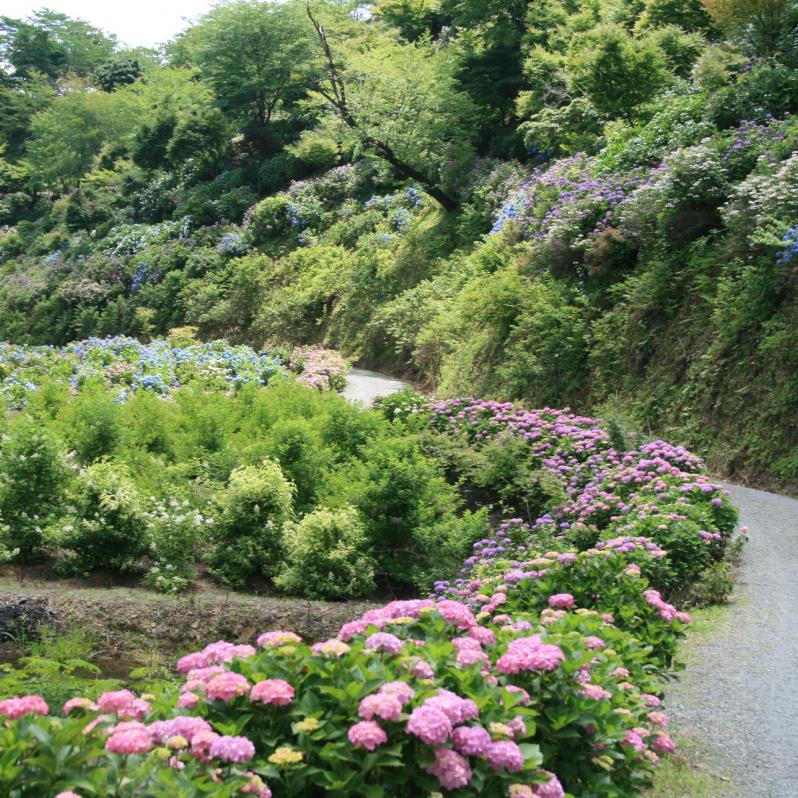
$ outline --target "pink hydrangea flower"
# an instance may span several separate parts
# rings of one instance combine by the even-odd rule
[[[184,656],[178,660],[177,665],[178,672],[186,674],[193,670],[204,668],[208,666],[208,661],[204,654],[200,652],[195,652]]]
[[[49,707],[42,697],[37,695],[28,695],[20,697],[13,697],[0,701],[0,716],[6,716],[10,719],[16,719],[29,714],[46,715],[49,711]]]
[[[596,636],[586,636],[583,641],[588,649],[592,650],[605,648],[606,644],[604,640]]]
[[[448,716],[440,710],[425,704],[413,711],[410,716],[406,728],[407,732],[416,736],[429,745],[439,745],[445,743],[449,738],[452,732],[452,724]]]
[[[507,725],[512,730],[514,738],[523,737],[527,734],[527,729],[522,717],[520,716],[515,716]]]
[[[191,742],[191,752],[195,759],[204,762],[210,761],[210,755],[212,744],[221,736],[211,731],[199,731],[193,738]]]
[[[470,782],[473,775],[468,761],[462,756],[451,749],[444,748],[435,750],[435,763],[427,768],[427,772],[435,776],[445,790],[454,790],[467,786]]]
[[[565,792],[557,776],[549,771],[543,770],[542,773],[548,777],[548,781],[534,785],[532,789],[532,795],[536,798],[564,798]]]
[[[497,669],[501,672],[507,674],[515,674],[526,671],[554,671],[564,659],[563,651],[557,646],[543,643],[540,635],[534,635],[530,637],[516,639],[509,644],[507,649],[497,662]]]
[[[429,663],[424,659],[418,658],[412,665],[411,671],[413,675],[421,679],[433,679],[435,674],[433,669]]]
[[[302,638],[291,631],[280,631],[272,631],[261,634],[257,639],[257,645],[261,647],[271,646],[276,647],[287,645],[302,643]]]
[[[98,708],[97,704],[84,697],[75,697],[66,701],[63,708],[64,715],[68,715],[73,709],[87,709],[95,712]]]
[[[128,754],[139,754],[148,752],[152,747],[152,741],[149,732],[144,728],[131,728],[114,732],[108,739],[105,746],[106,750],[113,753]]]
[[[251,759],[255,753],[255,748],[252,742],[248,738],[241,736],[217,736],[217,738],[211,741],[209,753],[211,758],[218,759],[230,763],[242,763]]]
[[[97,701],[97,705],[100,711],[104,713],[114,713],[121,717],[140,719],[152,710],[150,704],[142,699],[136,697],[133,693],[128,690],[104,692]]]
[[[590,698],[596,700],[608,699],[612,697],[611,693],[604,689],[600,685],[592,684],[584,684],[581,689],[581,693]]]
[[[662,702],[660,698],[654,695],[650,694],[644,694],[641,696],[644,703],[648,706],[655,707],[660,707]]]
[[[405,681],[393,681],[385,683],[381,686],[379,692],[383,694],[394,696],[403,706],[415,696],[415,690],[409,686]]]
[[[60,793],[55,796],[55,798],[83,798],[79,794],[73,791],[69,790]]]
[[[651,744],[654,749],[663,753],[673,753],[676,749],[676,744],[670,736],[662,734],[657,736],[656,736]]]
[[[179,697],[177,703],[177,707],[181,709],[187,709],[191,710],[196,708],[200,702],[200,697],[196,694],[192,692],[183,692]]]
[[[431,707],[444,713],[449,719],[454,726],[463,723],[468,720],[478,717],[479,711],[475,702],[470,699],[465,699],[447,690],[439,690],[436,696],[426,700],[422,706]]]
[[[193,669],[187,673],[187,681],[200,681],[204,683],[208,682],[216,675],[227,672],[223,666],[208,666],[203,668]]]
[[[165,741],[174,736],[181,736],[191,743],[198,734],[212,731],[210,724],[202,718],[195,716],[179,716],[173,719],[162,721],[156,721],[150,724],[148,728],[153,741],[161,746]]]
[[[512,772],[519,772],[523,767],[524,759],[523,754],[518,746],[515,742],[502,740],[491,743],[486,754],[487,763],[496,771],[505,770]]]
[[[573,595],[566,593],[562,593],[560,594],[555,594],[549,597],[548,603],[551,608],[558,609],[571,609],[574,605],[575,601]]]
[[[495,633],[489,628],[481,626],[474,626],[469,629],[468,632],[469,637],[473,638],[485,645],[493,645],[496,641]]]
[[[610,675],[617,677],[628,677],[630,674],[629,670],[623,667],[617,667],[612,671]]]
[[[527,705],[530,701],[530,696],[528,692],[522,688],[518,686],[514,685],[506,685],[504,689],[509,692],[520,697],[520,699],[517,703],[521,705]]]
[[[250,694],[250,701],[276,706],[285,706],[291,703],[295,694],[294,688],[287,682],[281,679],[268,679],[256,683],[252,688]]]
[[[394,721],[398,720],[402,712],[402,703],[397,697],[386,693],[376,693],[365,697],[360,703],[358,711],[358,715],[365,720],[372,720],[375,716],[387,721]]]
[[[209,700],[219,700],[228,703],[237,697],[243,696],[249,692],[250,688],[249,682],[243,675],[231,672],[224,672],[213,677],[207,684],[206,695]]]
[[[387,742],[388,738],[384,730],[374,721],[366,720],[354,724],[348,731],[347,736],[351,744],[356,747],[363,747],[372,752],[378,746]]]
[[[489,663],[489,656],[479,648],[476,649],[462,649],[458,651],[455,658],[458,666],[462,668],[466,668],[476,664],[482,664]]]
[[[404,643],[401,639],[390,633],[377,632],[369,636],[366,640],[365,647],[369,650],[382,651],[391,654],[397,654],[402,650]]]
[[[484,727],[480,726],[461,726],[453,730],[452,735],[452,741],[455,749],[461,753],[470,756],[485,756],[492,741],[490,735]]]
[[[350,646],[341,640],[332,639],[316,643],[311,646],[311,650],[312,654],[329,658],[340,657],[352,650]]]
[[[653,711],[647,714],[648,721],[656,726],[666,726],[668,723],[668,717],[666,713],[658,711]]]
[[[630,746],[639,751],[644,751],[647,747],[642,737],[638,731],[634,730],[629,730],[623,741],[624,744]]]
[[[450,600],[443,600],[434,605],[438,611],[448,623],[453,625],[457,628],[464,631],[476,626],[476,620],[472,612],[466,605],[456,601]]]
[[[270,789],[257,774],[253,774],[251,771],[246,774],[250,779],[246,785],[239,790],[243,794],[255,795],[258,798],[272,798],[272,793]]]

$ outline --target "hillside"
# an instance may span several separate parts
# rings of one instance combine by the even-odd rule
[[[228,3],[211,12],[161,52],[125,50],[91,26],[45,11],[27,21],[2,19],[0,87],[0,338],[19,343],[61,343],[93,335],[158,336],[177,326],[196,326],[205,339],[223,336],[246,344],[322,342],[363,363],[415,378],[445,395],[470,394],[592,411],[688,442],[728,475],[793,483],[798,475],[796,254],[798,246],[796,11],[790,2],[746,0],[548,0],[543,3],[434,0],[381,0],[366,13],[349,14],[347,4]]]

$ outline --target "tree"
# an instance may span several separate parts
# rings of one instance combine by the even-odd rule
[[[265,2],[261,0],[240,0],[214,9],[185,34],[182,48],[214,90],[220,109],[242,119],[253,120],[261,126],[268,125],[279,106],[290,105],[305,94],[315,61],[314,43],[311,29],[298,6],[292,3]]]
[[[39,72],[31,72],[25,79],[14,77],[0,83],[0,140],[8,145],[8,158],[16,158],[22,153],[26,139],[29,137],[31,119],[38,113],[44,110],[55,98],[55,92],[47,76]]]
[[[798,44],[798,7],[793,0],[701,0],[714,21],[722,28],[746,41],[757,55],[768,57],[794,52]]]
[[[133,133],[139,107],[135,97],[117,92],[112,94],[84,90],[79,84],[68,89],[66,94],[58,98],[45,110],[33,117],[31,124],[31,139],[27,148],[33,181],[45,186],[64,189],[78,184],[91,167],[95,157],[106,142],[120,143]]]
[[[54,81],[66,64],[66,54],[63,48],[53,41],[47,31],[34,25],[7,17],[1,17],[0,22],[0,59],[13,67],[15,77],[22,78],[37,72],[45,75]]]
[[[455,77],[456,63],[449,53],[436,50],[427,39],[415,44],[403,44],[390,36],[374,34],[365,47],[358,41],[350,42],[341,63],[334,54],[324,27],[307,7],[325,56],[326,68],[316,86],[317,93],[332,111],[342,132],[354,138],[354,143],[386,160],[403,177],[418,181],[446,210],[457,208],[456,190],[473,158],[471,135],[477,111],[470,99],[459,87]]]
[[[44,8],[25,21],[4,17],[0,18],[0,59],[12,65],[16,75],[23,77],[37,70],[53,79],[66,71],[85,78],[113,55],[116,45],[115,37],[107,35],[90,24]]]
[[[121,55],[106,62],[95,72],[94,78],[98,86],[106,92],[113,92],[118,86],[133,84],[142,74],[141,67],[138,60],[126,55]]]
[[[619,25],[608,24],[596,27],[581,38],[577,38],[572,44],[572,52],[567,68],[572,87],[587,96],[599,111],[612,118],[622,117],[629,121],[633,121],[641,105],[651,100],[669,79],[665,64],[664,54],[649,40],[634,39]]]

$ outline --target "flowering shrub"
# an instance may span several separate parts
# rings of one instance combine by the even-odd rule
[[[275,378],[290,374],[278,356],[268,352],[259,353],[247,346],[233,346],[222,340],[201,344],[186,341],[158,340],[145,344],[133,338],[119,336],[105,339],[93,338],[70,344],[60,349],[52,347],[29,347],[0,343],[0,398],[10,410],[25,407],[28,395],[46,378],[64,380],[74,392],[91,383],[101,383],[121,402],[137,391],[147,391],[160,395],[169,395],[179,387],[188,385],[208,390],[237,390],[247,385],[265,385]],[[347,365],[337,353],[317,346],[297,349],[291,359],[290,367],[299,374],[298,381],[316,388],[336,390],[343,388]]]
[[[66,703],[67,720],[26,715],[6,732],[6,749],[15,751],[22,774],[2,777],[4,787],[14,778],[40,784],[52,748],[83,735],[68,766],[58,769],[58,789],[82,788],[82,798],[102,796],[109,770],[129,775],[147,766],[147,784],[159,785],[163,770],[190,795],[200,795],[210,776],[231,794],[304,795],[344,790],[349,796],[410,795],[441,790],[459,790],[461,795],[528,795],[545,798],[569,793],[588,796],[632,795],[650,774],[659,754],[674,747],[663,728],[668,716],[658,710],[650,673],[645,668],[645,648],[597,613],[568,613],[554,619],[522,613],[515,622],[481,623],[464,604],[452,601],[396,601],[343,627],[337,638],[308,646],[290,632],[269,632],[259,638],[260,653],[250,646],[218,642],[179,660],[178,670],[186,676],[174,709],[153,706],[125,690],[103,694],[96,703],[78,698]],[[20,711],[46,713],[48,709],[30,697]],[[78,770],[91,755],[100,760],[91,772]]]
[[[456,581],[438,580],[431,598],[394,601],[344,625],[335,638],[309,645],[289,631],[266,631],[254,646],[220,641],[182,657],[176,665],[185,679],[177,693],[152,702],[125,691],[106,692],[94,703],[79,695],[66,703],[67,720],[52,717],[36,696],[0,703],[8,718],[3,753],[16,766],[0,776],[3,787],[49,782],[51,791],[80,789],[82,798],[105,796],[111,771],[123,782],[138,778],[152,796],[165,795],[166,784],[193,798],[213,789],[215,795],[297,796],[336,793],[365,797],[457,791],[457,795],[604,798],[630,798],[648,783],[659,758],[675,750],[661,706],[661,679],[676,666],[677,644],[691,618],[668,601],[668,592],[686,587],[705,562],[716,562],[729,539],[736,517],[722,490],[708,480],[701,460],[682,448],[656,441],[629,452],[617,452],[596,420],[553,409],[531,410],[509,403],[454,399],[408,408],[414,424],[428,425],[436,435],[476,448],[511,439],[537,469],[562,485],[559,496],[533,524],[510,518],[475,544]],[[365,543],[354,510],[311,512],[283,538],[289,552],[286,582],[307,579],[349,590],[370,568],[356,563]],[[259,529],[276,528],[287,520],[291,489],[273,462],[234,470],[227,505],[218,524],[220,551],[240,551],[233,559],[242,566],[266,552],[269,563],[276,560],[268,533],[254,546],[234,526],[255,513]],[[57,764],[49,751],[72,740],[71,760]]]
[[[298,381],[311,387],[323,390],[342,390],[345,384],[347,367],[346,361],[336,352],[315,346],[305,346],[294,349],[289,362],[290,366],[299,373]]]
[[[276,571],[282,550],[282,528],[290,516],[294,487],[285,479],[278,463],[265,459],[260,465],[239,467],[232,472],[227,488],[220,500],[220,515],[214,534],[216,546],[210,560],[211,569],[224,583],[239,588],[244,587],[248,577],[260,573],[272,574]]]
[[[367,540],[362,524],[353,506],[339,510],[319,509],[305,516],[298,523],[289,525],[284,532],[286,555],[285,565],[274,582],[286,592],[319,599],[354,598],[370,595],[374,589],[374,562],[367,552]]]

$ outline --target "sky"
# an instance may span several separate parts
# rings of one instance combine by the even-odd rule
[[[186,27],[186,18],[193,19],[208,11],[212,5],[211,0],[41,0],[35,3],[24,0],[0,0],[0,15],[16,18],[23,18],[44,7],[85,21],[110,33],[115,34],[121,42],[130,46],[153,46],[165,42]]]

